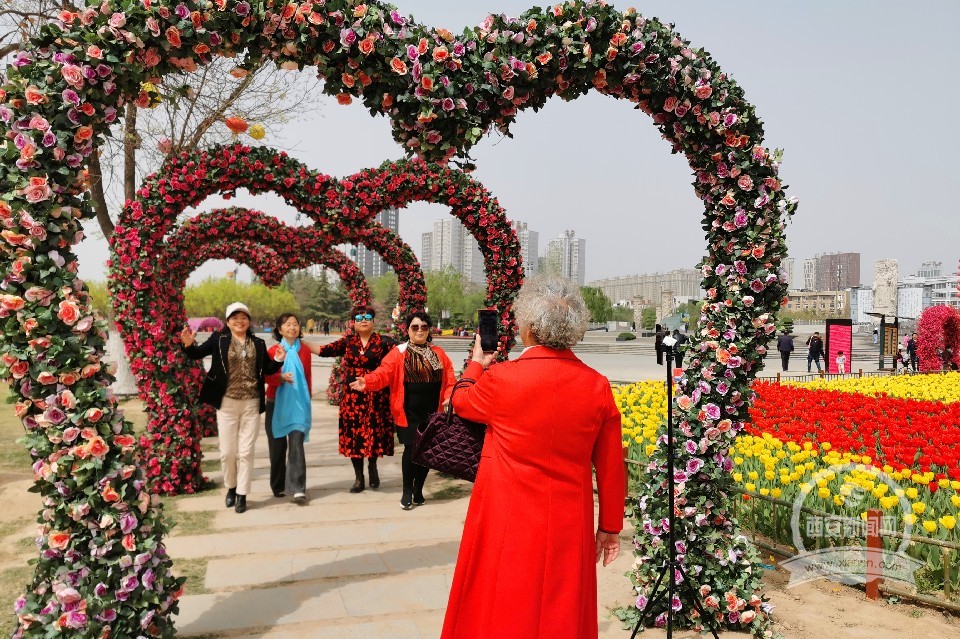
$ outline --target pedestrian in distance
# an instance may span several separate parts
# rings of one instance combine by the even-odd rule
[[[777,344],[777,349],[780,353],[782,365],[782,369],[784,372],[788,371],[789,361],[791,353],[794,351],[794,344],[793,339],[788,330],[784,329],[778,339]]]
[[[360,306],[353,309],[352,324],[353,331],[339,339],[318,349],[317,354],[322,357],[342,357],[340,364],[345,382],[339,406],[339,454],[351,459],[356,480],[350,490],[351,494],[363,492],[367,486],[364,474],[364,458],[367,462],[370,489],[377,489],[381,486],[377,463],[379,457],[394,455],[394,420],[391,414],[390,392],[386,390],[364,393],[353,387],[352,382],[377,369],[396,344],[392,338],[381,335],[374,330],[375,310],[369,306]]]
[[[312,391],[312,373],[311,350],[319,349],[319,345],[309,345],[302,341],[302,328],[297,316],[292,313],[283,313],[277,318],[273,335],[278,343],[268,347],[268,355],[274,357],[280,349],[286,352],[282,371],[266,377],[266,401],[265,428],[268,444],[270,463],[269,483],[274,496],[278,498],[291,494],[295,502],[302,504],[306,502],[306,468],[304,443],[308,442],[312,419],[311,395]]]
[[[577,284],[556,276],[537,276],[523,285],[514,305],[521,342],[526,347],[518,359],[491,365],[494,355],[482,352],[479,336],[474,342],[472,358],[461,378],[477,381],[453,393],[453,408],[460,417],[487,424],[483,452],[467,515],[440,639],[597,638],[598,629],[596,561],[609,565],[618,556],[625,503],[625,472],[622,455],[621,419],[607,379],[579,360],[571,350],[586,330],[589,314]],[[599,505],[599,521],[594,518],[594,467]]]
[[[846,371],[846,365],[847,359],[844,351],[840,350],[836,357],[836,362],[838,373],[841,375],[845,375]]]
[[[917,338],[917,333],[915,332],[911,334],[911,335],[907,343],[907,352],[912,370],[917,373],[919,369],[918,347]]]
[[[373,392],[390,387],[389,405],[397,430],[398,440],[405,446],[401,462],[403,486],[401,506],[405,511],[425,503],[423,489],[430,469],[414,462],[412,458],[412,447],[416,430],[425,425],[431,414],[444,408],[449,401],[456,380],[451,360],[440,347],[432,344],[431,330],[432,322],[427,312],[415,311],[406,318],[408,340],[389,352],[376,370],[359,377],[349,385],[354,391]]]
[[[189,358],[197,360],[210,356],[212,360],[210,370],[206,373],[200,392],[200,401],[216,407],[221,466],[226,490],[225,505],[240,514],[247,510],[247,496],[250,492],[255,444],[260,425],[259,415],[265,411],[265,376],[280,371],[286,352],[278,351],[272,358],[268,356],[265,341],[253,335],[249,308],[244,303],[236,302],[226,307],[226,326],[201,345],[195,343],[196,333],[185,327],[180,334],[182,349]]]
[[[807,361],[807,372],[811,373],[811,364],[815,362],[818,373],[822,371],[820,360],[824,355],[824,347],[823,340],[817,330],[813,335],[807,339],[806,344],[808,346]]]
[[[875,345],[879,343],[879,332],[877,328],[873,328],[873,344]]]
[[[656,325],[655,340],[656,361],[658,365],[663,365],[663,349],[662,344],[666,329],[659,324]]]

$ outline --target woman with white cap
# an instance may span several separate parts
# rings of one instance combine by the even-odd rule
[[[284,349],[278,350],[272,358],[268,357],[265,342],[252,333],[249,307],[237,301],[226,308],[226,327],[202,344],[195,344],[196,333],[185,327],[181,333],[181,341],[186,355],[195,360],[211,356],[212,362],[203,382],[199,400],[216,408],[221,463],[224,481],[227,492],[225,503],[228,508],[233,507],[238,514],[247,511],[246,497],[250,489],[255,444],[260,425],[259,415],[266,409],[264,385],[266,376],[280,371],[286,353]]]

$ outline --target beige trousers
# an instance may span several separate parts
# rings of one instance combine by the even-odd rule
[[[236,488],[237,495],[249,495],[253,467],[255,442],[260,429],[259,399],[238,400],[224,396],[220,407],[217,411],[217,421],[221,464],[225,488]]]

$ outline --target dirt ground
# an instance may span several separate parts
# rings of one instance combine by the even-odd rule
[[[767,570],[764,579],[768,586],[767,593],[774,607],[775,623],[774,632],[783,639],[921,639],[959,636],[960,632],[960,616],[945,614],[935,609],[882,600],[874,602],[866,599],[863,591],[825,581],[811,582],[787,590],[787,573],[782,570]],[[0,477],[0,502],[2,509],[0,516],[0,571],[22,566],[35,555],[29,539],[33,536],[40,501],[38,495],[27,492],[32,480],[10,473],[2,473]],[[615,564],[599,571],[598,580],[601,604],[607,607],[629,604],[629,591],[624,592],[624,574],[633,561],[628,542],[623,545],[625,551]],[[643,639],[661,639],[667,636],[664,630],[647,630],[639,636]],[[602,637],[621,636],[615,619],[602,632]],[[692,639],[701,635],[687,631],[673,633],[677,639]],[[13,600],[0,602],[0,609],[9,610]],[[725,637],[747,637],[738,633],[723,633]],[[622,636],[629,637],[629,631],[623,631]]]

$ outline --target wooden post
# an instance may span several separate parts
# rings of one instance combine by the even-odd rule
[[[866,594],[869,599],[876,601],[879,597],[879,586],[882,579],[882,541],[880,535],[882,516],[882,511],[878,509],[869,509],[867,515],[866,540],[867,544],[866,555]]]
[[[858,378],[862,378],[863,376],[863,369],[861,368],[862,369],[858,369]]]
[[[629,472],[630,470],[629,465],[627,462],[629,450],[629,447],[623,446],[623,453],[625,476],[625,494],[629,495]]]
[[[941,559],[944,569],[943,571],[944,575],[944,594],[947,600],[950,600],[952,593],[951,575],[950,556],[951,556],[950,549],[946,548],[941,548]]]
[[[776,374],[776,382],[779,384],[781,381],[781,374],[782,373],[778,372]]]

